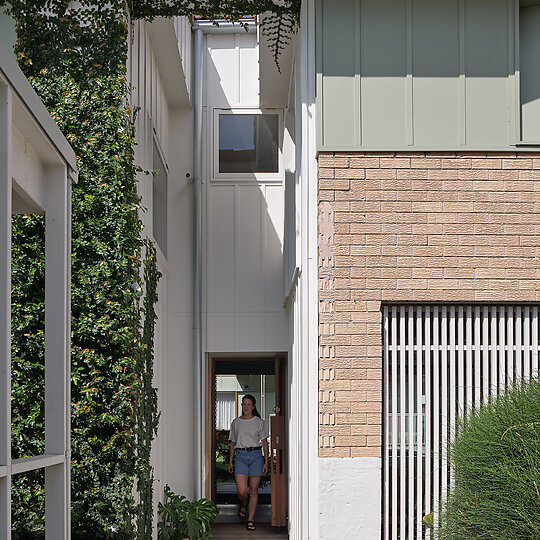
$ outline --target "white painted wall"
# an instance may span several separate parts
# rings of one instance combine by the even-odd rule
[[[135,22],[128,66],[128,73],[133,87],[131,105],[140,109],[137,115],[135,161],[145,172],[153,169],[153,145],[157,143],[168,171],[167,244],[167,258],[158,250],[158,267],[162,274],[158,290],[159,299],[156,308],[154,383],[158,390],[158,407],[161,413],[158,435],[154,443],[152,457],[155,480],[155,503],[163,499],[163,489],[167,483],[174,492],[193,498],[195,479],[193,448],[194,432],[193,409],[193,284],[193,216],[192,212],[193,198],[192,187],[186,175],[192,176],[193,160],[193,117],[179,55],[179,48],[173,22],[161,19],[152,24]],[[138,176],[142,205],[146,210],[140,214],[146,236],[152,237],[152,214],[153,210],[152,191],[153,176],[140,172]]]
[[[375,540],[381,538],[381,458],[325,458],[319,460],[320,486],[320,509],[319,513],[320,525],[320,540],[364,539]]]
[[[240,33],[209,34],[205,36],[205,94],[204,101],[205,127],[203,157],[205,166],[203,232],[204,239],[203,260],[204,271],[203,310],[206,352],[232,353],[239,352],[259,353],[285,351],[288,346],[288,332],[284,308],[283,249],[284,207],[283,172],[266,179],[213,178],[215,151],[216,109],[256,110],[260,107],[258,45],[258,35],[240,29]]]

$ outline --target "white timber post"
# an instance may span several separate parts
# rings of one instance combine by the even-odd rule
[[[12,98],[10,88],[0,81],[0,404],[0,540],[7,540],[11,538],[11,378],[11,228],[12,204],[11,151],[12,121]]]
[[[45,498],[46,540],[65,540],[70,538],[70,443],[69,439],[70,413],[69,409],[70,397],[70,253],[71,235],[70,231],[71,187],[65,166],[55,166],[48,170],[46,187],[45,242],[45,455],[64,455],[62,462],[45,468]]]

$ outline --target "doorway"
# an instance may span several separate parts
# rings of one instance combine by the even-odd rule
[[[284,527],[287,522],[286,463],[287,449],[284,425],[285,409],[286,360],[284,355],[275,355],[274,357],[244,358],[212,358],[209,373],[210,399],[209,432],[210,452],[207,461],[209,495],[220,509],[220,521],[237,521],[238,502],[234,476],[228,472],[229,450],[229,431],[232,420],[241,414],[241,401],[244,394],[251,394],[256,398],[258,411],[267,424],[269,430],[270,460],[268,474],[262,478],[259,493],[259,504],[256,517],[259,522],[266,522],[278,527]]]

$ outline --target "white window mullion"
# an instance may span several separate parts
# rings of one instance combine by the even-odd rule
[[[400,436],[399,440],[400,470],[400,476],[399,480],[400,486],[400,530],[401,538],[406,538],[406,479],[407,475],[406,464],[406,452],[407,448],[406,439],[406,391],[407,387],[406,382],[406,332],[405,307],[401,305],[400,310],[399,345],[400,369],[399,379],[400,401]]]
[[[456,346],[456,310],[454,306],[451,306],[450,311],[450,319],[449,338],[450,342],[449,357],[449,364],[450,368],[449,372],[450,376],[449,387],[450,396],[449,403],[449,410],[450,432],[451,436],[454,436],[456,425]],[[454,477],[453,470],[450,471],[450,488],[452,489],[454,485]]]
[[[506,361],[507,357],[506,352],[506,341],[505,336],[506,324],[505,309],[502,305],[499,310],[499,338],[498,342],[499,356],[499,392],[503,391],[506,385],[506,374],[507,376]]]
[[[465,320],[466,328],[466,414],[469,415],[473,402],[473,361],[472,338],[472,307],[467,305],[466,312],[466,322]]]
[[[528,306],[524,307],[523,342],[523,362],[524,368],[523,375],[524,379],[529,380],[531,372],[530,348],[530,310]]]
[[[516,347],[515,348],[516,373],[516,377],[519,381],[522,377],[523,372],[522,365],[522,316],[521,307],[518,306],[516,309],[515,324]]]
[[[448,478],[447,454],[448,452],[448,342],[448,338],[447,334],[448,328],[447,307],[443,306],[441,310],[441,383],[441,452],[441,502],[444,507],[447,498]]]
[[[391,371],[392,379],[391,407],[392,413],[391,430],[392,452],[392,480],[391,487],[392,501],[391,505],[392,519],[392,539],[397,538],[398,512],[397,481],[397,443],[398,421],[397,407],[398,397],[397,392],[398,388],[397,369],[397,309],[394,305],[392,308],[392,326],[391,330],[392,334],[391,363],[392,365]]]
[[[408,441],[407,445],[408,451],[408,531],[409,538],[414,538],[414,441],[414,411],[415,401],[414,390],[415,390],[414,381],[414,307],[410,305],[408,309],[407,322],[408,345],[407,349],[408,375],[408,382],[407,386],[408,392]]]
[[[481,371],[482,367],[481,362],[481,328],[480,307],[475,305],[474,318],[474,340],[473,338],[474,346],[474,406],[477,407],[481,404],[481,393],[482,389],[481,384]]]
[[[490,354],[491,362],[491,369],[490,373],[491,377],[490,381],[491,397],[495,398],[497,394],[498,383],[497,370],[497,309],[494,305],[491,309],[491,333],[490,340],[491,356]]]
[[[458,376],[458,393],[457,414],[462,415],[465,410],[465,371],[464,367],[465,361],[464,351],[465,347],[464,328],[464,310],[462,306],[459,305],[457,322],[458,326],[457,334],[458,340],[457,346]]]
[[[417,509],[417,516],[416,520],[417,526],[417,538],[422,538],[423,522],[422,524],[423,510],[423,488],[424,484],[423,469],[424,442],[423,433],[424,428],[423,375],[423,354],[422,345],[423,341],[422,322],[422,308],[416,307],[416,357],[417,405],[417,428],[416,432],[417,446],[417,469],[416,473]]]
[[[532,326],[532,364],[531,377],[535,378],[538,376],[539,352],[539,342],[538,319],[538,307],[533,305],[532,310],[531,320]]]
[[[390,480],[389,448],[390,440],[390,425],[388,420],[391,414],[389,399],[389,385],[384,383],[384,402],[386,414],[384,452],[384,472],[386,489],[385,490],[385,503],[384,522],[385,540],[390,540],[390,536],[389,525],[390,521],[389,517],[390,499],[389,495],[390,491],[388,487]],[[385,372],[388,376],[390,372],[389,351],[389,342],[388,338],[389,332],[389,323],[388,308],[386,305],[383,310],[384,334],[383,338],[384,350],[384,360]]]
[[[483,377],[482,389],[483,393],[483,402],[486,404],[489,398],[490,388],[489,352],[489,310],[488,306],[484,306],[482,310],[483,314],[482,327],[482,351],[483,367],[482,371]]]
[[[509,306],[507,310],[506,316],[507,322],[506,320],[507,331],[506,329],[507,347],[507,377],[509,382],[512,383],[514,380],[514,359],[515,355],[514,350],[514,324],[513,307]]]
[[[440,495],[440,423],[440,399],[439,390],[440,386],[439,349],[439,309],[435,307],[433,317],[433,353],[432,357],[433,367],[433,457],[433,511],[438,524],[439,499]]]
[[[431,462],[432,456],[431,449],[432,449],[431,414],[432,405],[431,404],[432,397],[431,376],[431,320],[430,316],[432,307],[426,306],[425,311],[424,343],[425,357],[425,475],[426,479],[425,486],[425,510],[424,508],[425,515],[431,513],[431,496],[432,474]],[[429,531],[426,531],[426,537],[430,537]]]

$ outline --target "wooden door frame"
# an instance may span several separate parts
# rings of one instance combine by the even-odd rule
[[[216,363],[221,362],[244,362],[263,361],[275,365],[275,357],[278,356],[282,359],[283,364],[282,381],[280,381],[281,389],[282,414],[284,414],[287,401],[286,388],[288,362],[288,357],[287,353],[275,353],[273,354],[254,356],[238,356],[234,355],[228,356],[207,354],[207,377],[206,386],[207,390],[206,409],[206,444],[205,461],[206,465],[205,484],[205,497],[215,501],[216,496],[215,489],[215,428],[215,389]],[[285,440],[286,450],[285,454],[288,459],[288,446],[287,429],[285,429]],[[286,497],[288,496],[286,488]]]

